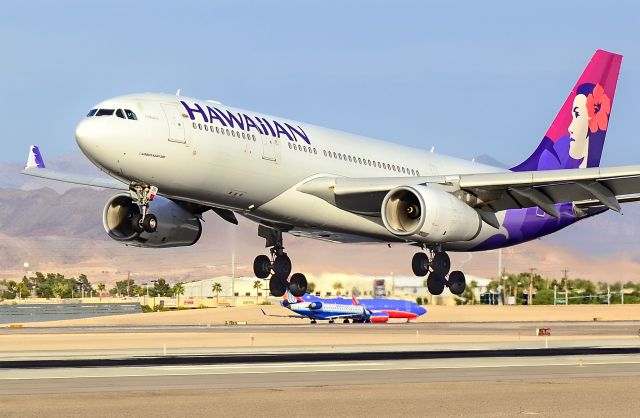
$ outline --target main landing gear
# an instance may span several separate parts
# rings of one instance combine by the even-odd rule
[[[253,266],[256,277],[264,279],[270,276],[269,283],[269,289],[272,295],[278,297],[282,296],[288,289],[293,296],[299,297],[304,295],[307,291],[307,278],[301,273],[295,273],[289,277],[292,270],[292,263],[288,255],[284,252],[282,232],[279,230],[268,228],[260,225],[258,229],[258,235],[266,239],[266,247],[270,247],[270,257],[266,255],[260,255],[255,258]]]
[[[422,252],[414,254],[412,261],[412,268],[415,275],[422,277],[427,276],[427,287],[429,292],[434,295],[441,295],[446,285],[454,295],[461,295],[464,291],[466,287],[466,280],[463,272],[459,271],[454,271],[450,272],[451,264],[450,259],[446,252],[442,251],[431,251],[431,258],[426,254]]]
[[[132,216],[131,220],[134,231],[140,233],[145,232],[152,233],[156,231],[158,223],[156,216],[153,214],[149,213],[149,202],[153,200],[158,190],[156,186],[142,185],[132,185],[130,188],[130,194],[133,201],[139,208],[139,213]]]

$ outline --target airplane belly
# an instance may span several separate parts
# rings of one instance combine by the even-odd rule
[[[317,197],[304,193],[299,192],[293,187],[259,207],[245,216],[255,220],[260,219],[271,222],[288,224],[294,227],[290,232],[295,235],[341,242],[405,242],[397,237],[389,233],[379,220],[375,218],[369,218],[342,210]]]

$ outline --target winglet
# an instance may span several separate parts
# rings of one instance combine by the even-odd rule
[[[261,310],[263,314],[263,315],[268,316],[264,310],[264,309],[261,308]]]
[[[37,145],[31,145],[27,162],[25,168],[45,168],[45,165],[39,149]]]

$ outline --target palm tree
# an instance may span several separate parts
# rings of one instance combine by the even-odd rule
[[[256,304],[258,304],[258,298],[260,294],[260,290],[262,289],[262,284],[263,286],[262,280],[255,280],[253,284],[253,288],[256,289]]]
[[[340,292],[343,288],[343,284],[339,281],[337,281],[333,283],[333,289],[336,290],[337,295],[340,295]]]
[[[29,293],[29,291],[28,286],[23,282],[19,282],[16,287],[16,291],[19,296],[19,299],[22,299],[24,294],[25,295]]]
[[[106,285],[103,283],[99,283],[97,286],[97,288],[100,293],[100,300],[101,302],[103,292],[106,290]]]
[[[216,295],[216,306],[219,306],[219,294],[222,290],[222,286],[219,282],[215,282],[212,286],[212,290]]]
[[[179,306],[179,299],[180,295],[184,294],[185,289],[184,288],[184,284],[181,282],[177,282],[173,287],[173,291],[174,293],[177,297],[176,308],[180,307]]]

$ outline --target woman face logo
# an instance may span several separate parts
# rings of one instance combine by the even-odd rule
[[[569,153],[570,157],[577,160],[585,158],[588,150],[588,144],[589,118],[587,107],[587,97],[583,94],[579,94],[575,96],[572,109],[572,121],[568,128],[571,140],[569,147]]]

